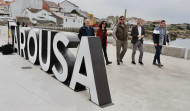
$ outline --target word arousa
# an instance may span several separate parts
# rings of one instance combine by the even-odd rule
[[[103,56],[102,51],[100,39],[97,37],[82,37],[81,42],[75,34],[67,32],[61,32],[41,29],[31,28],[20,27],[9,25],[9,30],[10,28],[13,38],[13,42],[14,48],[20,56],[28,60],[33,64],[40,64],[43,71],[48,72],[52,72],[59,81],[69,84],[69,87],[74,90],[81,90],[86,88],[84,87],[89,87],[90,97],[91,101],[100,106],[103,106],[112,103],[111,98],[107,77]],[[69,48],[76,48],[79,47],[76,58],[70,51]]]

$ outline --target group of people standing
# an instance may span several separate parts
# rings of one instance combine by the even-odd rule
[[[118,25],[117,23],[113,30],[113,36],[116,41],[116,49],[117,65],[120,65],[120,63],[123,63],[123,58],[126,52],[127,52],[128,42],[128,27],[125,22],[125,18],[124,16],[120,16],[119,21]],[[153,33],[153,38],[154,44],[156,51],[153,61],[153,65],[157,65],[158,67],[162,67],[163,65],[160,60],[160,56],[163,45],[166,45],[166,41],[169,45],[168,31],[167,33],[166,23],[165,20],[162,20],[160,24],[160,26],[156,27]],[[131,63],[135,65],[136,64],[135,60],[135,56],[137,48],[138,48],[140,52],[139,59],[138,61],[140,65],[144,65],[142,60],[143,58],[143,39],[145,36],[145,30],[143,26],[141,25],[141,21],[139,18],[137,21],[137,25],[132,28],[132,30],[131,34],[132,38],[131,43],[133,44],[132,57],[132,61]],[[100,38],[104,55],[106,63],[106,65],[113,63],[108,60],[107,51],[107,32],[106,25],[107,27],[106,21],[102,21],[96,33],[96,36]],[[79,32],[78,36],[80,40],[82,36],[95,36],[94,28],[90,26],[90,20],[88,19],[85,20],[85,25],[79,29]]]
[[[23,21],[21,24],[19,20],[17,22],[17,26],[21,26],[20,25],[23,27],[28,27],[28,24]]]

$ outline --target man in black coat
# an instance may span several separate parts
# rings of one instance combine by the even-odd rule
[[[90,20],[88,19],[85,20],[85,25],[79,29],[79,33],[78,36],[81,41],[81,37],[84,36],[95,36],[94,29],[94,28],[90,26]]]
[[[132,38],[131,42],[133,45],[132,60],[132,64],[136,64],[135,61],[135,56],[137,48],[139,48],[140,54],[139,58],[139,62],[142,66],[143,64],[142,60],[143,56],[143,39],[145,35],[144,27],[141,26],[141,21],[139,18],[137,21],[137,25],[132,28],[132,30],[131,34]]]

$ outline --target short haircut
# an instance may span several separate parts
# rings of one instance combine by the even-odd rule
[[[119,19],[124,18],[126,18],[124,16],[120,16]]]
[[[137,19],[137,21],[141,21],[141,19]]]
[[[86,19],[85,18],[85,22],[88,20],[90,21],[90,19]]]
[[[166,22],[165,20],[162,20],[161,23]]]

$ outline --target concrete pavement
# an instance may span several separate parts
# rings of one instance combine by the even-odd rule
[[[151,53],[144,53],[144,57],[143,61],[145,65],[143,67],[139,64],[135,65],[131,64],[131,55],[132,53],[130,49],[127,52],[123,60],[125,62],[119,66],[116,63],[116,50],[115,46],[108,45],[108,54],[109,60],[113,62],[110,66],[106,66],[107,70],[107,74],[112,98],[114,105],[105,108],[101,108],[89,101],[90,96],[88,91],[79,92],[75,92],[60,82],[55,79],[52,74],[48,74],[42,71],[39,66],[35,66],[26,60],[15,53],[11,55],[5,56],[0,53],[0,111],[90,111],[157,111],[189,111],[190,107],[190,61],[188,60],[173,57],[165,56],[161,55],[161,60],[165,67],[161,68],[152,65],[152,60],[154,55]],[[5,36],[0,36],[0,46],[8,41]],[[30,67],[33,69],[22,69],[22,67]],[[139,53],[137,50],[136,59],[138,58]],[[76,53],[76,49],[72,51]]]

